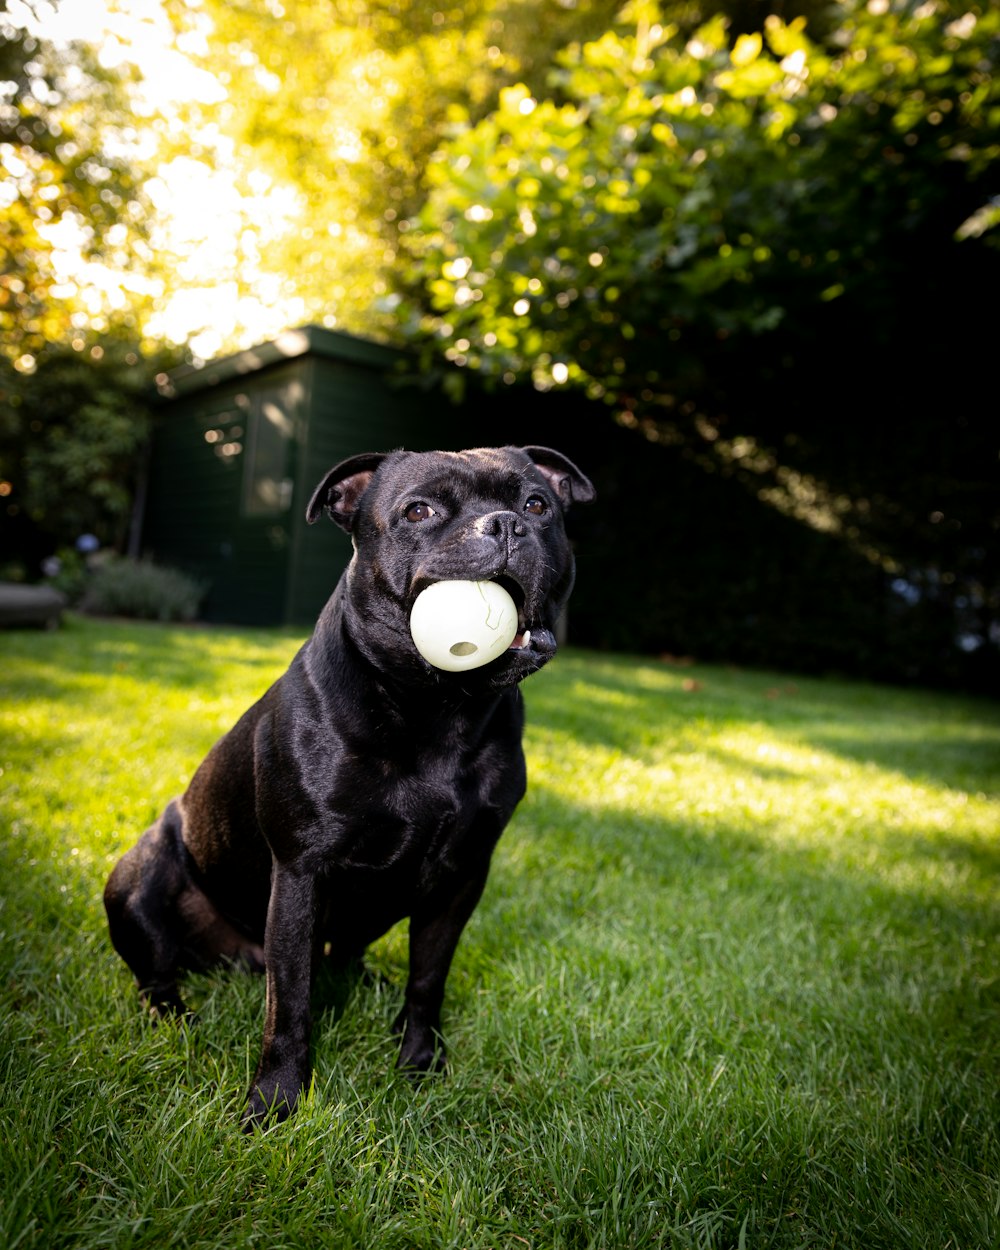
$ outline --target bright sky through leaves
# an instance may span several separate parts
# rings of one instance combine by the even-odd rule
[[[77,40],[95,48],[102,69],[139,72],[128,92],[137,127],[111,141],[111,151],[130,155],[153,173],[144,186],[155,213],[149,244],[167,271],[159,273],[134,256],[121,265],[85,258],[86,233],[80,221],[68,215],[41,231],[54,248],[54,262],[60,283],[53,293],[64,297],[76,294],[84,313],[97,318],[103,308],[121,309],[131,295],[146,296],[152,305],[142,327],[149,338],[189,344],[196,355],[206,358],[231,345],[230,328],[238,325],[244,342],[261,341],[306,317],[302,298],[282,292],[279,280],[258,266],[262,250],[293,226],[304,206],[294,186],[278,186],[265,171],[241,169],[234,146],[210,119],[212,109],[227,98],[219,78],[198,67],[190,57],[207,52],[205,34],[195,29],[177,36],[159,0],[126,0],[110,5],[101,0],[64,0],[56,9],[39,9],[37,22],[28,10],[11,5],[10,16],[59,48]],[[186,113],[190,105],[203,110],[201,127],[192,132]]]

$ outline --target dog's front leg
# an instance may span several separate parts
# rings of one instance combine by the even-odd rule
[[[443,1071],[445,1065],[444,1046],[440,1036],[440,1015],[446,980],[460,936],[483,891],[488,871],[488,862],[445,896],[438,894],[414,911],[410,919],[409,942],[410,964],[404,1004],[393,1025],[393,1031],[403,1036],[397,1066],[415,1073]]]
[[[262,1051],[243,1119],[245,1129],[252,1130],[272,1111],[278,1121],[289,1116],[310,1075],[309,1046],[311,1026],[310,1000],[316,961],[318,885],[315,875],[290,864],[274,864],[265,940],[266,988],[266,1015]]]

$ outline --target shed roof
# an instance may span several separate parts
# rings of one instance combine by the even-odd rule
[[[391,368],[407,357],[400,350],[316,325],[307,325],[283,332],[273,340],[203,364],[182,366],[157,379],[157,389],[162,398],[171,399],[201,391],[307,354],[312,354],[331,359],[383,369]]]

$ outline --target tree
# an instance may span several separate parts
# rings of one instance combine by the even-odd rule
[[[532,46],[557,45],[595,13],[600,26],[612,9],[609,0],[589,0],[573,13],[552,0],[514,0],[503,8],[471,0],[443,15],[420,5],[205,4],[170,4],[176,28],[168,67],[189,85],[175,97],[142,78],[139,27],[84,43],[44,37],[54,10],[45,0],[30,0],[0,14],[0,160],[8,177],[1,227],[0,321],[4,334],[0,376],[0,520],[6,545],[34,573],[42,554],[86,529],[121,547],[136,463],[149,425],[142,390],[152,376],[158,342],[188,339],[192,351],[207,354],[276,332],[288,320],[321,320],[384,336],[392,329],[385,274],[394,262],[398,228],[419,205],[423,168],[457,101],[480,111],[494,100],[498,74],[525,70]],[[532,15],[531,33],[500,16]]]
[[[0,351],[28,371],[44,343],[81,341],[115,323],[138,330],[126,288],[81,290],[65,273],[61,257],[72,252],[134,273],[143,254],[143,225],[147,211],[142,202],[141,176],[123,141],[133,134],[120,75],[101,67],[92,51],[80,43],[56,47],[40,35],[53,8],[42,0],[22,0],[0,12],[0,298]]]
[[[530,376],[540,390],[576,388],[611,408],[618,421],[710,472],[739,483],[769,507],[843,543],[882,574],[888,608],[909,597],[925,616],[937,614],[942,648],[996,649],[1000,642],[992,367],[996,324],[974,309],[1000,277],[997,218],[1000,93],[995,75],[1000,22],[997,9],[948,3],[843,5],[837,25],[822,43],[809,38],[803,20],[768,19],[761,30],[731,39],[721,17],[682,37],[654,5],[636,0],[617,29],[561,53],[545,96],[518,85],[505,90],[496,111],[461,128],[434,160],[428,202],[406,237],[411,260],[410,333],[462,364],[508,382]]]
[[[93,534],[103,546],[126,550],[137,477],[150,426],[149,392],[154,362],[140,358],[132,345],[107,334],[89,351],[79,351],[67,344],[41,349],[30,374],[18,369],[15,362],[0,357],[0,391],[5,399],[0,409],[0,540],[8,563],[3,576],[38,576],[42,558],[60,547],[71,547],[82,534]]]
[[[454,346],[451,355],[499,374],[532,374],[540,387],[575,381],[650,419],[667,418],[676,393],[706,395],[713,388],[704,346],[737,334],[758,336],[847,295],[881,312],[897,304],[893,291],[901,269],[930,234],[955,263],[995,241],[986,233],[962,253],[955,234],[970,234],[996,184],[998,88],[992,74],[1000,28],[997,10],[942,22],[941,5],[887,12],[888,3],[850,12],[825,48],[811,43],[800,18],[790,25],[769,18],[763,33],[742,36],[730,49],[723,19],[715,19],[684,43],[659,20],[656,5],[633,4],[631,33],[609,32],[598,41],[568,49],[553,77],[555,97],[538,101],[524,85],[503,91],[498,109],[445,144],[433,163],[429,201],[408,238],[430,313],[423,326]]]
[[[442,10],[413,0],[343,1],[321,6],[298,0],[264,4],[210,0],[196,9],[174,0],[168,5],[189,56],[215,79],[225,99],[202,106],[193,101],[185,107],[183,132],[233,169],[240,183],[255,182],[290,195],[287,225],[264,243],[252,219],[245,226],[254,270],[263,276],[275,300],[295,301],[302,317],[382,337],[397,337],[393,272],[398,264],[399,238],[425,197],[425,172],[431,156],[459,116],[477,116],[494,105],[499,87],[519,76],[546,73],[551,53],[569,38],[604,28],[619,0],[587,0],[574,7],[550,0],[462,0]]]
[[[135,158],[135,120],[128,107],[128,74],[101,65],[95,51],[82,43],[48,41],[42,34],[54,9],[42,0],[25,0],[0,12],[0,307],[0,545],[21,574],[38,575],[40,557],[89,530],[105,543],[122,546],[127,528],[137,460],[148,431],[148,413],[141,394],[153,375],[140,353],[141,319],[149,289],[148,206],[143,193],[143,169]]]

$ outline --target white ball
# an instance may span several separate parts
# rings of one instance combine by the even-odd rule
[[[517,611],[511,596],[495,582],[449,580],[433,583],[418,595],[411,612],[410,629],[416,648],[428,663],[439,669],[456,672],[478,668],[492,661],[510,646],[517,632]]]

